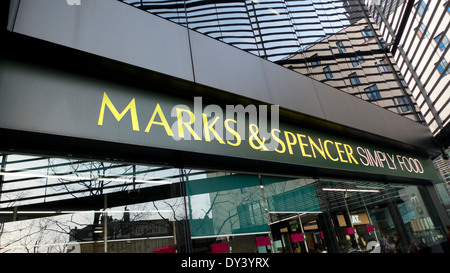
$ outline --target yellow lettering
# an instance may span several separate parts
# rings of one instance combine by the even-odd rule
[[[312,150],[314,158],[316,158],[316,154],[314,150],[316,149],[322,156],[325,160],[326,159],[326,155],[321,141],[319,137],[318,140],[320,145],[320,149],[319,146],[311,139],[312,138],[308,136],[309,141],[311,146],[311,150]]]
[[[238,132],[236,131],[228,125],[228,122],[231,121],[235,123],[237,123],[236,120],[230,119],[226,119],[224,122],[224,123],[226,130],[233,134],[236,138],[236,142],[235,143],[231,143],[231,142],[227,140],[227,143],[232,146],[239,146],[241,143],[241,138]]]
[[[191,111],[184,109],[176,108],[177,112],[178,130],[179,136],[180,138],[184,138],[184,126],[194,137],[194,139],[198,140],[202,140],[201,139],[195,132],[190,125],[191,123],[192,125],[195,121],[195,117],[194,115]],[[190,118],[189,121],[185,122],[183,122],[183,112],[188,113]]]
[[[325,140],[324,143],[325,151],[329,158],[333,161],[337,161],[340,159],[338,158],[333,158],[329,152],[328,145],[327,145],[328,143],[333,144],[334,144],[333,141],[327,140]]]
[[[210,132],[211,132],[214,136],[221,144],[225,144],[226,143],[222,140],[213,127],[219,118],[220,117],[215,117],[215,119],[210,123],[212,124],[208,124],[207,115],[202,113],[204,125],[205,139],[205,140],[209,142],[211,141]]]
[[[274,134],[274,131],[278,131],[279,133],[282,132],[278,129],[273,129],[271,132],[271,134],[275,141],[276,141],[281,145],[282,149],[280,151],[278,148],[274,150],[279,153],[283,153],[287,150],[286,149],[284,142],[280,140],[276,134]]]
[[[294,146],[297,142],[297,140],[294,134],[288,131],[285,131],[285,135],[287,146],[288,144],[289,153],[292,154],[293,154],[292,147],[293,144]],[[292,137],[292,141],[291,142],[288,135],[290,135]]]
[[[340,150],[339,146],[343,144],[342,143],[336,142],[335,141],[335,145],[339,156],[340,161],[346,163],[349,161],[344,160],[342,156],[342,153],[343,155],[344,151]]]
[[[159,104],[160,103],[158,103],[147,126],[145,130],[145,132],[149,132],[153,124],[160,125],[164,126],[164,127],[168,136],[173,136],[173,133],[163,113]],[[158,114],[161,121],[160,122],[154,121],[157,114]]]
[[[258,134],[259,133],[259,129],[256,124],[250,124],[249,127],[250,134],[249,139],[249,143],[252,148],[258,150],[263,150],[267,151],[268,150],[266,146],[265,148],[265,140],[266,138],[264,137],[261,139]],[[256,141],[259,145],[254,144],[254,141]]]
[[[356,160],[353,155],[353,150],[351,146],[347,144],[344,144],[344,148],[348,157],[349,161],[349,163],[352,163],[352,159],[358,166],[359,164]]]
[[[102,126],[104,117],[105,106],[108,106],[112,114],[113,114],[117,121],[120,121],[127,112],[130,111],[132,123],[132,127],[134,131],[139,131],[139,127],[137,114],[135,101],[134,97],[124,110],[120,113],[117,110],[107,95],[106,92],[104,92],[98,121],[98,125]]]
[[[297,134],[298,140],[302,153],[303,156],[307,157],[311,157],[311,155],[310,154],[306,154],[304,147],[310,146],[307,144],[303,143],[302,138],[306,138],[306,136],[301,134]]]

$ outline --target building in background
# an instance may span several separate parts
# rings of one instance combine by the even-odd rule
[[[394,56],[407,84],[412,90],[414,96],[428,124],[434,135],[444,148],[449,147],[449,132],[448,126],[450,118],[450,95],[448,91],[450,82],[448,63],[450,59],[449,47],[450,35],[449,29],[450,13],[448,1],[367,1],[372,15],[380,29],[381,33],[386,41],[389,49]]]
[[[450,6],[449,1],[413,1],[409,0],[401,1],[366,1],[370,12],[380,30],[381,35],[387,43],[387,47],[394,57],[407,85],[412,91],[413,96],[424,117],[426,122],[443,151],[441,156],[435,159],[435,163],[443,178],[444,184],[438,185],[444,203],[450,214],[449,187],[449,164],[448,160],[450,152],[448,148],[450,144],[450,94],[449,90],[450,82],[450,72],[449,68],[450,54],[449,50],[450,44]]]
[[[113,219],[111,216],[102,218],[98,225],[87,225],[81,229],[75,228],[69,231],[70,237],[68,245],[68,253],[94,253],[101,252],[105,249],[103,243],[99,243],[95,236],[99,238],[106,237],[109,245],[108,247],[110,252],[119,253],[174,253],[174,227],[173,223],[166,219],[152,220],[142,220],[138,221],[130,220],[129,213],[125,211],[124,216],[120,219]]]
[[[309,75],[313,78],[348,93],[418,122],[422,123],[423,119],[409,89],[405,83],[399,71],[391,54],[385,50],[385,45],[371,25],[367,24],[367,20],[363,17],[358,21],[356,21],[335,34],[323,39],[292,56],[287,57],[277,63],[305,75]]]

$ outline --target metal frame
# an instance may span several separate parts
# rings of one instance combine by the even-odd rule
[[[415,4],[420,4],[422,1],[407,0],[409,1],[382,1],[380,3],[372,3],[369,8],[376,21],[377,25],[382,29],[383,36],[393,41],[390,45],[391,52],[395,55],[403,57],[403,62],[399,63],[401,71],[405,65],[407,70],[412,76],[407,85],[416,85],[419,91],[415,98],[417,100],[422,96],[423,102],[419,104],[419,108],[423,108],[425,104],[428,108],[422,115],[426,116],[431,113],[432,117],[431,122],[436,121],[438,128],[432,131],[435,136],[441,132],[450,120],[450,116],[442,116],[443,109],[450,104],[450,100],[443,102],[443,106],[440,110],[436,108],[437,102],[441,99],[443,94],[450,84],[450,80],[435,98],[430,98],[436,93],[438,84],[443,81],[444,76],[449,70],[450,64],[446,67],[437,80],[433,80],[431,76],[437,71],[437,64],[443,60],[447,54],[450,46],[443,51],[437,63],[432,62],[431,58],[425,58],[425,53],[430,51],[432,56],[436,55],[438,46],[434,46],[434,38],[438,35],[436,27],[431,34],[427,42],[425,38],[425,33],[435,25],[447,25],[442,35],[448,33],[450,26],[448,22],[447,6],[442,13],[438,13],[439,8],[449,1],[430,1],[426,2],[426,7],[422,16],[418,14],[418,9],[413,9]],[[411,38],[410,36],[416,37],[420,27],[423,23],[425,25],[424,34],[418,40],[419,46],[413,48],[412,44],[405,44],[405,41]],[[421,65],[424,65],[429,68],[419,72],[408,56],[413,55]],[[392,5],[395,2],[397,13],[400,16],[396,25],[394,21],[396,16],[390,18]],[[419,27],[414,30],[412,22],[406,29],[407,22],[417,19]],[[425,71],[430,72],[430,76],[424,79],[424,76]],[[425,20],[425,15],[430,15],[431,20]],[[430,10],[432,2],[436,4],[433,10]],[[425,46],[424,50],[419,52],[420,45]]]

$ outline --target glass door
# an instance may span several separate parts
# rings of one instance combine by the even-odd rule
[[[270,213],[270,217],[271,223],[269,223],[275,253],[322,253],[326,251],[326,247],[324,245],[323,234],[318,225],[318,216],[320,213],[299,212],[297,213]]]

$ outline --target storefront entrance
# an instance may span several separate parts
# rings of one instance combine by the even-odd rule
[[[269,224],[273,242],[274,253],[320,253],[324,251],[324,240],[323,233],[319,227],[318,222],[318,216],[320,212],[315,213],[307,212],[292,213],[270,213],[270,218],[273,222]]]
[[[339,245],[341,252],[386,253],[414,253],[431,252],[433,247],[438,247],[437,243],[443,239],[443,232],[435,224],[433,213],[427,209],[425,194],[421,186],[393,183],[389,184],[381,183],[341,181],[321,181],[322,200],[325,200]]]
[[[445,243],[445,232],[428,200],[427,193],[421,185],[330,179],[307,177],[269,176],[252,173],[236,173],[213,170],[191,169],[107,161],[96,161],[73,158],[50,158],[33,155],[1,155],[2,165],[0,197],[0,222],[2,245],[1,252],[73,252],[90,253],[101,252],[124,253],[156,253],[160,252],[183,253],[336,253],[357,251],[367,253],[391,253],[442,252],[441,244]],[[40,234],[36,239],[28,234]]]

